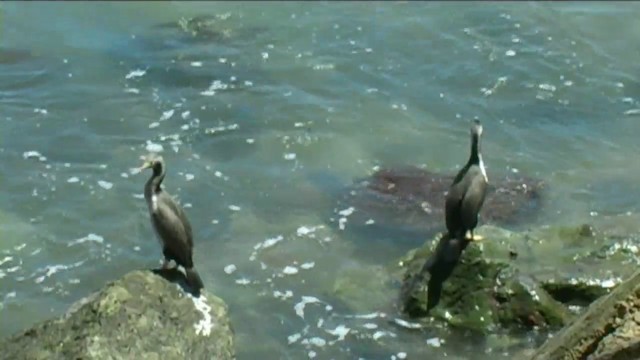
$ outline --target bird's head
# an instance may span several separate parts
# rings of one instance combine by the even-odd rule
[[[483,129],[483,128],[479,120],[478,119],[474,119],[472,123],[470,131],[471,135],[475,137],[479,137],[482,135]]]
[[[159,173],[162,170],[164,163],[162,156],[155,154],[150,154],[146,156],[141,156],[141,160],[143,160],[143,164],[137,170],[140,172],[148,168],[152,168],[154,171]]]

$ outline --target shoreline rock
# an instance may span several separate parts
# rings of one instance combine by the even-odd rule
[[[223,300],[204,291],[198,299],[183,291],[175,280],[182,284],[184,275],[175,269],[159,271],[134,271],[106,285],[98,291],[72,305],[64,315],[40,323],[0,341],[0,359],[102,359],[125,358],[154,359],[203,359],[208,358],[223,359],[235,359],[235,353],[232,328],[229,319],[227,307]]]
[[[536,351],[530,359],[535,360],[581,359],[598,360],[607,360],[640,359],[640,270],[617,286],[612,292],[596,301],[584,312],[570,324],[552,337]]]

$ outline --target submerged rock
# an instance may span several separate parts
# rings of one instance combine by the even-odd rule
[[[419,236],[432,236],[443,228],[445,195],[455,175],[437,173],[415,167],[406,167],[397,169],[382,169],[365,179],[358,180],[339,201],[340,209],[352,207],[357,210],[348,218],[350,226],[367,225],[372,232],[378,232],[387,228],[397,233],[400,229]],[[509,175],[492,179],[484,205],[480,214],[481,222],[503,226],[516,224],[535,215],[541,206],[543,182],[538,179]]]
[[[204,291],[202,296],[196,299],[186,294],[172,281],[185,276],[173,269],[156,273],[149,271],[134,271],[107,285],[101,290],[74,304],[66,314],[56,319],[48,320],[0,342],[0,359],[122,359],[126,358],[149,359],[235,359],[232,329],[228,317],[226,304],[220,299]]]

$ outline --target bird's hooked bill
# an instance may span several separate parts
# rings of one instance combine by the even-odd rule
[[[143,155],[139,157],[143,162],[143,163],[140,167],[130,168],[129,171],[131,175],[135,175],[138,174],[147,168],[149,168],[151,165],[151,161],[149,161],[148,157]]]

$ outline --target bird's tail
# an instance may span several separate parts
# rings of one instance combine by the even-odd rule
[[[192,289],[196,292],[199,292],[202,288],[203,290],[204,286],[201,278],[195,268],[185,268],[186,278],[187,282]]]

